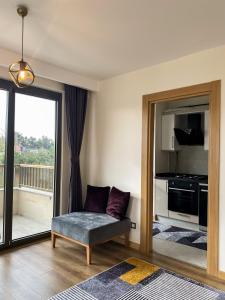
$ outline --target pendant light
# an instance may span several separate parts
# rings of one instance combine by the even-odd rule
[[[35,76],[29,64],[25,61],[24,62],[23,53],[23,47],[24,27],[24,17],[28,15],[28,11],[27,7],[23,6],[19,6],[17,10],[18,15],[22,17],[22,56],[21,60],[17,62],[10,65],[9,68],[9,73],[13,81],[17,87],[22,88],[27,87],[33,84]]]

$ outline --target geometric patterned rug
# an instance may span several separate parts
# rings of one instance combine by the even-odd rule
[[[191,230],[178,227],[174,226],[167,225],[157,222],[153,222],[153,236],[158,239],[168,240],[171,241],[185,245],[201,249],[202,250],[207,250],[207,233],[205,232]]]
[[[130,258],[101,273],[94,276],[89,279],[74,286],[50,298],[50,300],[215,300],[225,300],[225,292],[221,291],[166,270],[142,260],[135,258]]]

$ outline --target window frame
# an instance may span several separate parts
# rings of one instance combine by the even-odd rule
[[[33,86],[21,89],[15,86],[13,82],[4,79],[0,79],[0,89],[8,91],[8,101],[6,119],[6,140],[5,161],[4,196],[3,229],[4,240],[0,245],[0,249],[12,247],[46,237],[50,236],[50,230],[32,235],[13,240],[12,239],[13,206],[13,187],[14,165],[14,141],[15,119],[15,97],[16,93],[33,96],[55,101],[55,164],[54,173],[53,210],[53,216],[59,215],[60,211],[60,197],[61,175],[61,152],[62,130],[62,93],[38,87]]]

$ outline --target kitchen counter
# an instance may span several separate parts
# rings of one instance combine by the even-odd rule
[[[165,180],[174,179],[177,174],[175,173],[171,173],[167,172],[169,173],[157,173],[155,176],[156,179],[163,179]]]
[[[190,181],[194,181],[199,183],[208,184],[208,179],[197,179],[185,177],[181,178],[183,177],[178,177],[176,176],[182,175],[182,174],[170,172],[166,173],[166,172],[164,173],[157,173],[155,176],[156,179],[171,180],[181,180]],[[190,174],[190,176],[194,176],[194,174]]]

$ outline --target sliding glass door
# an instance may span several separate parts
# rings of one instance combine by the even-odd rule
[[[4,215],[5,207],[5,203],[4,199],[5,191],[5,161],[6,155],[5,157],[6,143],[6,124],[7,110],[7,106],[8,92],[5,90],[1,90],[0,88],[0,244],[4,244],[4,227],[5,213]]]
[[[0,227],[2,245],[7,246],[40,237],[49,233],[51,224],[51,218],[58,213],[59,204],[60,170],[61,108],[61,94],[50,91],[32,87],[25,89],[17,89],[9,82],[0,80],[0,86],[7,85],[7,90],[2,90],[0,108],[0,139],[1,143],[0,148],[0,186],[3,200],[0,203]],[[7,150],[5,156],[5,147]]]
[[[53,217],[54,199],[53,193],[54,189],[55,150],[55,101],[38,97],[15,93],[15,120],[14,143],[14,177],[13,200],[13,217],[12,238],[16,239],[50,230],[51,222],[51,218]]]

